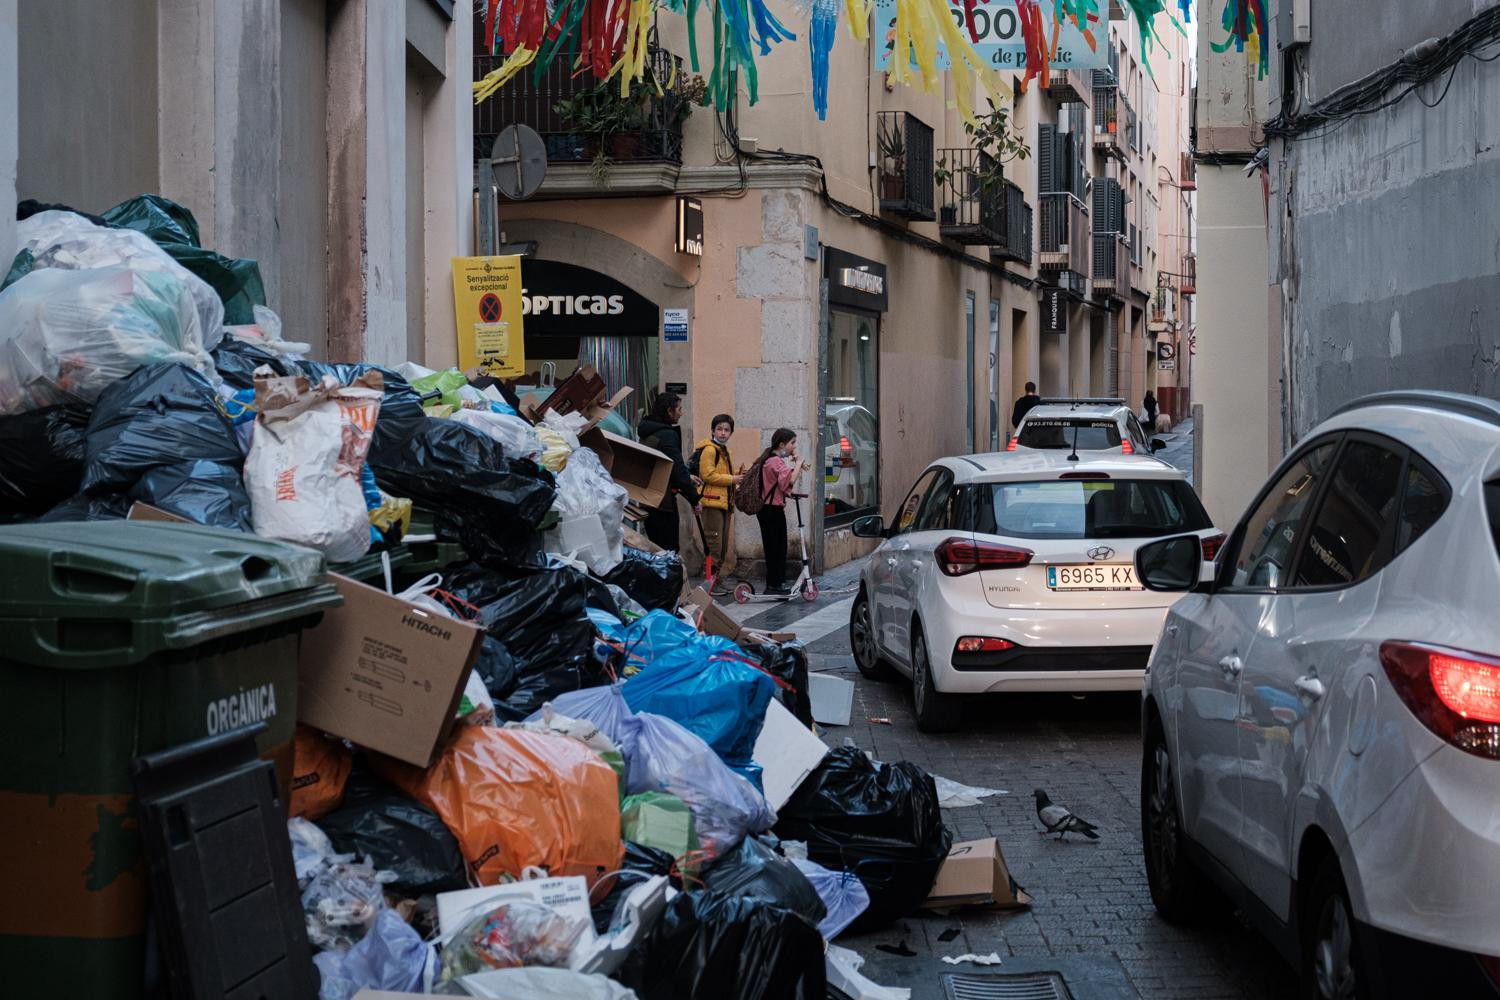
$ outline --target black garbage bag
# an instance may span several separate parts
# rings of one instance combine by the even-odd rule
[[[509,698],[517,686],[520,668],[515,659],[501,642],[488,634],[484,637],[473,669],[480,677],[492,699],[498,702]]]
[[[162,363],[143,367],[105,389],[97,401],[86,432],[86,460],[80,490],[92,498],[110,494],[145,502],[199,523],[251,532],[250,502],[241,477],[243,458],[234,430],[213,387],[199,372],[178,363]]]
[[[778,695],[786,708],[794,714],[804,725],[811,727],[813,722],[809,691],[808,664],[805,648],[799,641],[781,643],[752,644],[746,647],[747,653],[758,660],[765,670],[788,685],[788,688],[778,687]]]
[[[435,511],[434,529],[440,539],[458,541],[470,558],[493,567],[541,567],[546,564],[540,527],[557,494],[551,475],[530,462],[506,459],[501,444],[483,433],[453,421],[424,418],[421,426],[398,450],[377,454],[372,445],[370,461],[380,487],[392,495],[411,498],[414,502]],[[499,635],[517,654],[509,636]]]
[[[816,890],[802,872],[791,862],[754,836],[746,836],[735,850],[715,861],[702,877],[707,892],[726,898],[746,897],[760,899],[798,914],[815,926],[827,915],[826,906]]]
[[[682,892],[670,902],[643,947],[638,950],[617,977],[645,1000],[823,1000],[827,990],[823,938],[816,928],[796,913],[755,898],[726,898],[707,891]]]
[[[676,552],[649,553],[626,546],[623,550],[623,561],[603,577],[604,583],[617,585],[648,611],[656,609],[674,611],[686,580],[684,564]]]
[[[13,520],[37,517],[78,492],[86,454],[85,433],[89,418],[89,408],[73,405],[61,405],[32,410],[0,418],[0,520]]]
[[[664,851],[629,841],[624,841],[625,852],[618,877],[606,896],[591,907],[596,931],[601,934],[607,932],[619,902],[642,881],[651,876],[671,874],[674,859]],[[673,884],[680,886],[680,882],[674,880]]]
[[[278,355],[226,335],[220,344],[210,353],[217,371],[226,384],[235,389],[241,390],[254,388],[254,370],[263,365],[269,365],[278,376],[292,375],[296,367]]]
[[[35,520],[42,522],[68,522],[106,520],[122,520],[126,518],[134,501],[122,494],[106,494],[93,497],[81,494],[64,501]]]
[[[499,572],[470,563],[454,569],[446,577],[445,590],[480,609],[476,621],[502,643],[516,664],[516,685],[503,699],[496,698],[497,721],[519,721],[541,708],[544,703],[559,694],[610,682],[609,674],[594,656],[594,626],[585,611],[587,593],[586,574],[564,564],[531,571]]]
[[[225,322],[228,326],[254,323],[253,306],[267,304],[264,286],[257,262],[252,259],[234,259],[202,247],[198,226],[191,212],[183,206],[157,194],[144,194],[128,200],[104,212],[102,223],[117,228],[128,228],[143,233],[186,269],[210,285],[220,297],[225,309]]]
[[[468,888],[466,863],[455,837],[434,812],[370,773],[360,762],[351,772],[340,807],[316,822],[329,837],[336,851],[370,858],[376,869],[396,872],[397,879],[390,884],[391,891],[413,896]]]
[[[851,870],[869,892],[871,904],[849,928],[856,931],[876,928],[912,913],[929,894],[951,845],[951,834],[943,824],[934,781],[930,775],[912,763],[875,763],[855,747],[834,748],[779,811],[774,831],[781,839],[806,841],[810,859],[834,871]]]
[[[379,459],[394,460],[407,441],[426,427],[428,419],[422,405],[422,398],[404,377],[389,368],[366,364],[333,364],[317,361],[306,360],[292,363],[313,382],[320,380],[326,373],[347,386],[371,370],[378,371],[384,382],[384,393],[368,455],[371,465]],[[413,497],[409,493],[393,492],[396,496]]]

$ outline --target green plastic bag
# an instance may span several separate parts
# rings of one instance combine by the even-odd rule
[[[35,263],[34,256],[30,250],[23,249],[16,255],[4,280],[0,284],[0,292],[28,274],[34,269]]]
[[[458,390],[468,385],[468,380],[457,368],[441,371],[413,380],[410,385],[421,395],[425,396],[435,390],[441,391],[442,397],[434,403],[429,401],[424,405],[449,405],[455,410],[462,408],[463,403],[458,394]]]
[[[254,323],[253,306],[267,304],[263,281],[256,260],[229,258],[202,247],[198,226],[191,212],[181,205],[157,194],[146,194],[128,200],[108,210],[102,217],[108,225],[136,230],[147,236],[185,268],[211,286],[225,305],[225,325],[242,325]]]
[[[690,808],[679,798],[669,794],[654,792],[645,792],[623,799],[621,815],[622,838],[628,841],[661,850],[680,860],[680,866],[686,874],[697,870],[696,856],[701,847]]]

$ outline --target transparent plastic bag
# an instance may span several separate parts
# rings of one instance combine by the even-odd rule
[[[383,886],[397,878],[394,872],[376,870],[370,862],[336,861],[318,871],[303,891],[302,901],[309,940],[316,948],[346,950],[364,937],[385,907]]]
[[[291,844],[295,873],[300,887],[305,889],[315,875],[325,867],[338,861],[352,859],[352,855],[339,856],[328,837],[317,825],[299,815],[288,820],[288,833]]]
[[[0,293],[0,415],[69,402],[94,403],[105,388],[145,365],[171,361],[191,367],[216,384],[218,380],[186,283],[163,272],[135,272],[121,267],[80,271],[42,270],[32,272]]]
[[[211,351],[223,336],[224,306],[219,295],[211,286],[175,260],[148,236],[133,229],[121,229],[99,226],[73,212],[52,210],[38,213],[17,223],[18,249],[29,251],[34,259],[33,270],[55,269],[75,271],[106,268],[124,268],[137,274],[161,276],[182,287],[192,301],[192,318],[184,317],[185,329],[196,331],[197,344],[205,351]]]
[[[324,951],[313,957],[321,977],[319,1000],[350,1000],[364,989],[404,992],[419,990],[436,959],[433,949],[392,909],[381,909],[368,933],[346,952]]]
[[[595,723],[567,716],[556,711],[548,702],[541,710],[523,722],[508,722],[504,728],[515,728],[566,736],[584,744],[592,750],[618,774],[622,783],[625,779],[625,766],[623,753],[613,740]]]
[[[598,515],[609,551],[605,558],[590,548],[580,554],[592,572],[602,576],[617,567],[623,558],[624,538],[624,511],[629,498],[627,491],[616,483],[605,469],[599,457],[591,449],[579,449],[572,454],[556,481],[558,493],[553,507],[563,521]]]
[[[483,410],[465,408],[454,412],[450,419],[478,430],[501,444],[506,457],[528,459],[535,461],[541,459],[547,447],[532,426],[520,417]]]
[[[589,920],[580,917],[568,918],[544,905],[522,901],[509,901],[470,921],[445,946],[443,954],[443,980],[450,980],[486,970],[527,966],[568,967],[574,947],[589,927]]]
[[[237,341],[253,346],[289,361],[301,361],[311,350],[311,344],[304,342],[293,342],[282,339],[283,324],[277,313],[267,306],[253,305],[254,323],[226,326],[224,331]]]
[[[817,925],[824,938],[831,941],[870,906],[870,898],[867,890],[851,871],[836,872],[805,858],[790,857],[789,851],[789,859],[804,875],[822,899],[826,909],[826,915]]]

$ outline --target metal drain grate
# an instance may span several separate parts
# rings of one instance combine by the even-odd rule
[[[1013,974],[944,974],[943,984],[947,1000],[1074,1000],[1061,974],[1052,972]]]

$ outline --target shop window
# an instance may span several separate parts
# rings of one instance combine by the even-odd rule
[[[873,314],[835,309],[830,314],[828,357],[828,395],[823,433],[825,486],[824,493],[829,516],[836,519],[879,508],[878,364],[879,319]]]

